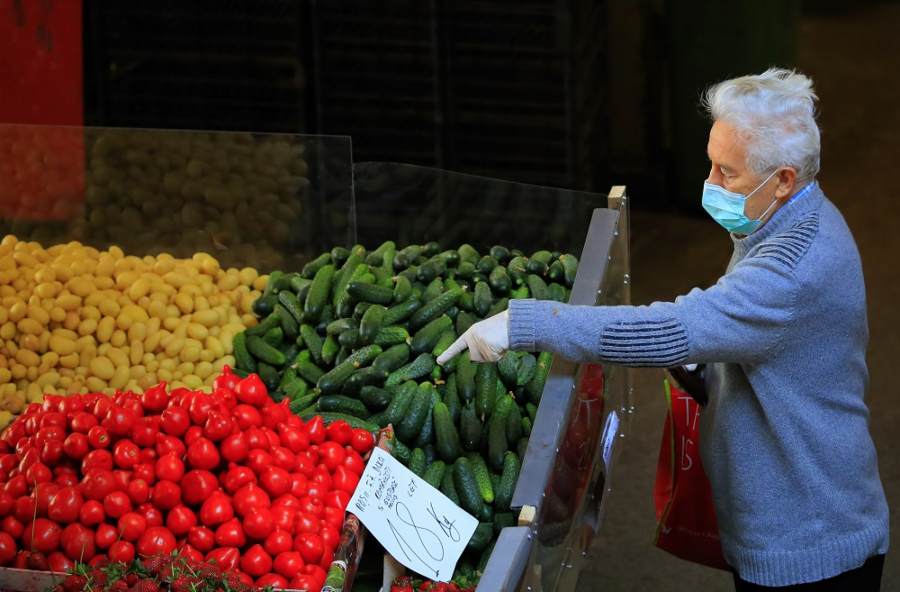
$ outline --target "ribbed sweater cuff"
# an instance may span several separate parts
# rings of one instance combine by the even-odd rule
[[[523,299],[521,300],[511,300],[509,303],[509,333],[510,349],[517,351],[535,351],[535,331],[534,312],[536,299]]]
[[[762,586],[779,587],[819,581],[859,567],[872,556],[886,552],[888,536],[887,529],[879,524],[863,531],[835,538],[826,544],[807,551],[783,552],[768,552],[744,549],[728,549],[729,545],[723,540],[727,562],[735,568],[742,579]]]

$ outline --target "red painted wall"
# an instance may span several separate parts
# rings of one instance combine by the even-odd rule
[[[78,214],[84,191],[83,78],[82,43],[82,0],[0,0],[0,216],[8,218],[47,220],[66,220]],[[43,127],[2,126],[8,124],[34,124]],[[74,126],[66,128],[42,126]]]

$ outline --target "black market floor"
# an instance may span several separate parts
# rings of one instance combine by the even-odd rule
[[[900,499],[900,395],[896,371],[900,357],[900,178],[900,76],[900,6],[895,3],[868,3],[860,8],[803,17],[800,41],[800,68],[815,79],[820,101],[823,144],[822,171],[818,179],[824,191],[845,215],[860,248],[866,280],[870,334],[868,361],[871,378],[867,401],[871,412],[871,432],[878,451],[881,474],[893,516],[892,547],[887,556],[882,591],[900,591],[900,532],[896,520]],[[662,389],[662,371],[642,369],[636,373],[633,427],[611,476],[613,484],[602,529],[594,541],[577,589],[581,592],[713,592],[734,590],[730,574],[683,562],[651,546],[655,525],[652,490],[666,405]],[[730,239],[710,220],[641,212],[637,206],[632,217],[632,300],[635,305],[674,298],[696,286],[707,287],[722,274],[730,255]],[[640,204],[641,195],[632,195],[632,204]]]

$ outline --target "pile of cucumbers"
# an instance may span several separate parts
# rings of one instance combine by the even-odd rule
[[[339,246],[307,263],[300,272],[271,272],[263,295],[252,305],[261,322],[233,339],[237,372],[258,374],[276,400],[290,399],[291,410],[305,419],[317,414],[329,422],[340,419],[373,431],[392,424],[395,436],[393,453],[401,462],[480,521],[459,568],[461,577],[482,568],[501,529],[516,522],[510,503],[552,359],[549,353],[508,352],[499,363],[474,363],[463,352],[441,367],[434,360],[474,323],[506,310],[510,299],[521,298],[567,301],[579,266],[574,255],[540,250],[526,257],[521,251],[495,246],[483,255],[468,244],[446,251],[436,242],[399,249],[391,240],[368,252],[361,244],[348,250]]]

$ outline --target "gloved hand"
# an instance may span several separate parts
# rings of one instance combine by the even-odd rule
[[[481,362],[494,362],[500,360],[509,347],[508,311],[504,311],[473,325],[446,350],[437,358],[437,363],[442,365],[459,353],[469,348],[469,356],[472,361]]]

